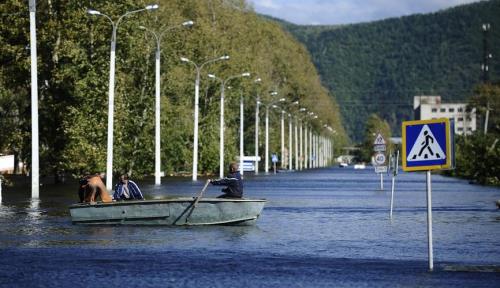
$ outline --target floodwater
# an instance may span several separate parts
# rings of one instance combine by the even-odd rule
[[[433,200],[434,272],[428,272],[425,173],[402,173],[397,177],[393,219],[389,218],[391,179],[385,174],[384,191],[380,191],[380,179],[369,166],[366,170],[331,168],[256,176],[245,174],[245,198],[266,198],[268,202],[255,226],[154,227],[134,226],[112,226],[96,227],[72,225],[67,206],[77,200],[77,182],[58,186],[46,184],[41,187],[40,201],[30,201],[29,182],[20,188],[3,187],[3,202],[0,208],[0,287],[389,287],[500,287],[500,212],[493,203],[500,198],[500,188],[471,185],[467,181],[432,175]],[[194,196],[202,189],[204,179],[194,182],[185,178],[165,178],[161,187],[155,187],[150,179],[138,182],[147,198],[175,195]],[[206,196],[217,196],[220,188],[211,186],[206,192]]]

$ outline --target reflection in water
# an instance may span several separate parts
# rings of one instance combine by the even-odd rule
[[[40,210],[40,206],[41,200],[39,199],[31,199],[29,203],[29,207],[26,210],[26,211],[29,216],[30,217],[35,220],[39,220],[40,219],[42,215],[42,211]]]
[[[41,246],[42,241],[40,239],[43,233],[42,220],[43,214],[40,208],[40,203],[41,203],[40,199],[30,199],[29,206],[25,209],[26,215],[24,222],[23,220],[25,226],[22,229],[25,235],[32,236],[23,246],[30,247],[37,247]]]
[[[11,218],[15,213],[15,208],[11,206],[3,204],[0,203],[0,219],[4,219]]]

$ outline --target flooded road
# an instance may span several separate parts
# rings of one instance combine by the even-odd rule
[[[372,169],[358,170],[346,167],[262,175],[245,174],[245,198],[266,198],[268,202],[255,226],[162,227],[120,226],[89,227],[72,225],[67,207],[77,200],[77,182],[59,186],[47,185],[41,186],[40,201],[30,201],[29,186],[3,189],[3,202],[0,208],[0,287],[85,287],[103,285],[110,287],[408,287],[497,287],[500,282],[500,212],[493,203],[500,198],[500,188],[470,185],[467,181],[433,175],[433,196],[434,272],[428,272],[427,249],[425,173],[403,173],[397,176],[393,220],[389,219],[390,177],[385,176],[384,191],[379,190],[379,178]],[[202,189],[205,179],[194,182],[186,178],[165,178],[161,187],[155,187],[152,179],[137,181],[148,199],[177,195],[194,196]],[[211,186],[204,194],[209,197],[219,195],[219,188]]]

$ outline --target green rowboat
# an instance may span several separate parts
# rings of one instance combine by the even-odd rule
[[[236,225],[249,225],[254,224],[261,213],[266,202],[264,199],[246,199],[179,197],[175,198],[162,200],[146,200],[120,201],[108,203],[98,202],[94,204],[84,203],[74,204],[69,207],[73,224],[98,225],[217,225],[231,224]]]

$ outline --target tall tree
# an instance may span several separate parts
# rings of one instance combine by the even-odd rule
[[[374,152],[373,148],[375,140],[378,134],[382,135],[387,144],[387,150],[390,151],[391,149],[390,139],[391,135],[391,130],[388,122],[382,119],[376,114],[371,114],[367,120],[365,126],[364,136],[364,140],[360,146],[358,157],[361,161],[366,162],[371,162],[371,157],[373,156]]]

